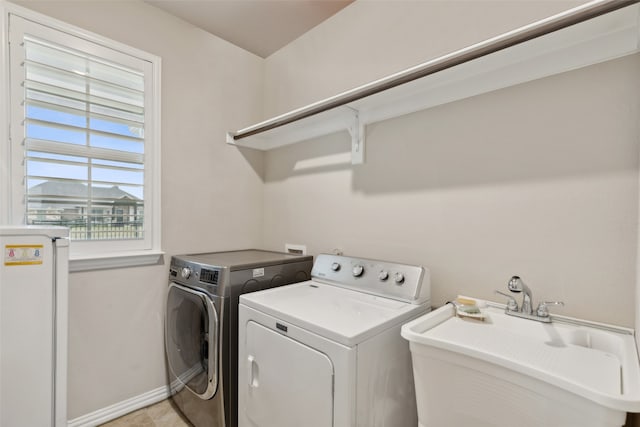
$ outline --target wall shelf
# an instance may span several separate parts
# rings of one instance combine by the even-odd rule
[[[601,0],[595,1],[435,59],[403,71],[248,127],[227,134],[227,143],[261,150],[267,150],[337,132],[348,131],[352,139],[352,164],[364,163],[366,125],[470,97],[632,54],[640,51],[640,6],[637,1]]]

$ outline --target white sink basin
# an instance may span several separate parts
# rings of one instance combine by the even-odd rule
[[[506,315],[502,308],[490,307],[482,310],[486,317],[486,322],[455,317],[453,306],[447,305],[403,326],[401,335],[410,342],[414,367],[420,426],[462,425],[469,422],[476,426],[510,426],[516,421],[524,426],[622,426],[627,412],[640,412],[640,367],[632,330],[605,326],[569,318],[543,323]]]

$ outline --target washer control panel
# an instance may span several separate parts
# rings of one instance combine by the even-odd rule
[[[330,284],[416,304],[421,304],[430,300],[430,278],[429,271],[421,266],[410,265],[384,261],[325,254],[321,254],[316,257],[312,271],[313,278]]]
[[[183,259],[179,257],[172,257],[169,272],[169,280],[186,286],[205,289],[213,295],[220,295],[224,290],[218,287],[221,278],[224,271],[222,268],[203,265]]]

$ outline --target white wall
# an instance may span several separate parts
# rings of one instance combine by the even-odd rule
[[[19,4],[162,57],[162,248],[166,253],[163,265],[70,274],[69,417],[72,419],[149,391],[166,384],[163,344],[163,313],[170,256],[179,253],[231,249],[260,246],[262,221],[262,155],[252,152],[242,153],[225,143],[224,137],[226,130],[260,119],[263,69],[262,59],[193,27],[143,2],[79,1],[28,1]]]
[[[432,270],[432,302],[438,306],[459,293],[501,301],[492,291],[505,288],[510,275],[518,274],[532,287],[535,300],[564,300],[566,307],[555,312],[627,326],[634,326],[638,199],[638,107],[640,59],[637,55],[460,101],[367,127],[366,164],[352,167],[341,153],[349,151],[348,135],[335,135],[268,152],[266,157],[264,237],[266,246],[280,250],[285,242],[307,244],[312,254],[340,248],[347,254],[421,264]],[[359,1],[266,59],[265,111],[281,112],[365,82],[574,5],[567,2],[443,2]]]

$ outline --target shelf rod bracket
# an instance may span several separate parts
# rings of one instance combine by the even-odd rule
[[[351,137],[352,142],[351,159],[351,163],[354,165],[364,164],[365,148],[365,124],[360,120],[359,111],[352,108],[346,107],[352,112],[347,129]]]

